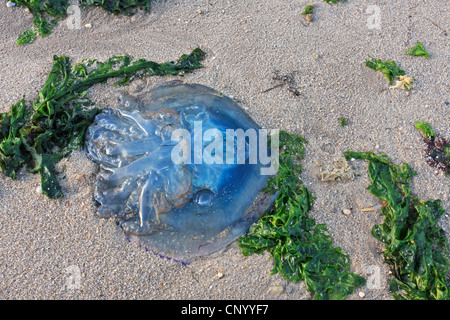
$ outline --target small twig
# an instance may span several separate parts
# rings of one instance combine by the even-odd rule
[[[286,84],[286,83],[283,79],[282,82],[281,82],[276,85],[261,92],[262,94],[265,93],[266,93],[274,89]]]
[[[426,19],[434,25],[439,29],[441,30],[444,36],[447,36],[447,34],[446,30],[442,28],[436,23],[428,18],[424,18]]]
[[[198,283],[200,283],[198,279],[194,276],[196,274],[192,271],[191,270],[191,275],[194,280]]]
[[[383,201],[383,203],[375,205],[375,206],[367,208],[359,209],[358,212],[362,212],[375,211],[383,208],[387,206],[388,205],[386,201]]]
[[[280,81],[278,84],[263,91],[260,93],[266,93],[274,89],[282,86],[286,84],[288,85],[288,91],[292,93],[294,95],[299,97],[300,93],[295,87],[295,80],[293,79],[294,73],[294,72],[290,73],[286,75],[279,75],[278,71],[275,71],[275,76],[274,74],[273,80]]]

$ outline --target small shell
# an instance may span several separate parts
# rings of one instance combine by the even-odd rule
[[[277,295],[283,293],[285,289],[283,285],[272,285],[274,286],[270,286],[269,291],[271,293]]]
[[[16,5],[17,4],[11,1],[8,1],[6,4],[7,7],[12,7]]]
[[[305,16],[305,20],[308,22],[313,22],[314,18],[313,14],[306,14]]]

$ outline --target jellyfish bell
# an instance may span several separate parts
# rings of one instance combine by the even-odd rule
[[[216,251],[235,240],[241,235],[270,208],[275,198],[262,192],[269,176],[262,173],[267,164],[248,160],[257,147],[252,145],[252,139],[247,139],[243,147],[238,148],[234,138],[226,140],[230,130],[260,133],[260,128],[235,102],[212,89],[198,84],[186,84],[176,81],[156,86],[141,98],[121,96],[119,106],[113,109],[107,109],[100,113],[86,135],[86,152],[89,158],[100,166],[99,176],[95,183],[95,199],[99,202],[98,214],[103,217],[114,217],[120,219],[120,225],[129,238],[163,255],[181,259],[189,259]],[[225,156],[232,153],[235,161],[225,161]]]

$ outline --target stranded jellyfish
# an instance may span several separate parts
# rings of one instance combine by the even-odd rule
[[[94,198],[99,203],[98,212],[100,217],[114,218],[129,238],[154,251],[178,259],[187,259],[213,252],[227,245],[244,233],[272,204],[273,198],[262,192],[269,175],[273,174],[276,162],[274,158],[275,152],[268,147],[267,131],[260,128],[234,101],[205,86],[174,81],[153,88],[143,97],[120,96],[117,108],[106,109],[96,117],[94,124],[89,128],[86,138],[86,150],[88,157],[100,166]]]

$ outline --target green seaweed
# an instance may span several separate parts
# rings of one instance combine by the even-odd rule
[[[314,5],[308,5],[304,8],[306,9],[301,13],[302,15],[313,14]]]
[[[132,77],[172,75],[180,75],[200,67],[205,54],[202,50],[197,48],[188,55],[183,55],[175,62],[158,63],[141,59],[132,62],[131,56],[115,56],[104,62],[89,60],[72,65],[69,58],[65,56],[54,56],[54,63],[51,71],[35,102],[29,104],[23,99],[11,106],[10,113],[0,113],[0,167],[6,176],[15,179],[17,171],[26,166],[34,173],[39,173],[41,178],[42,192],[50,198],[59,198],[63,196],[61,189],[56,177],[55,165],[64,157],[83,145],[85,133],[87,129],[100,109],[92,107],[93,103],[86,96],[93,85],[106,82],[110,78],[122,78],[117,84],[122,85],[128,82]]]
[[[20,35],[16,41],[16,42],[18,45],[22,45],[32,43],[34,42],[38,33],[34,30],[27,29]]]
[[[69,5],[68,0],[14,0],[13,2],[19,7],[26,7],[34,17],[33,22],[34,30],[25,30],[16,41],[17,45],[22,45],[33,42],[38,34],[45,37],[51,34],[53,27],[59,18],[65,18],[67,13],[66,12]],[[47,15],[54,18],[50,24],[44,16]]]
[[[430,57],[429,56],[429,53],[424,49],[423,45],[419,42],[416,42],[418,43],[409,50],[405,50],[406,54],[416,56],[423,56],[426,58]]]
[[[425,138],[428,139],[429,139],[435,136],[435,135],[430,125],[427,123],[420,121],[416,121],[415,124],[416,129],[420,130],[421,131],[425,134]]]
[[[335,4],[339,2],[347,2],[347,0],[324,0],[326,3],[331,4]]]
[[[101,7],[107,11],[111,13],[117,14],[121,14],[129,16],[133,14],[129,9],[139,7],[144,7],[146,11],[150,11],[150,5],[153,0],[81,0],[80,3],[82,7],[87,7],[92,5]]]
[[[396,65],[395,61],[383,61],[380,59],[376,59],[372,57],[369,58],[372,60],[367,60],[366,62],[366,66],[376,71],[380,71],[383,73],[390,84],[394,81],[394,79],[405,74],[405,71],[400,68]]]
[[[341,117],[340,119],[339,117],[339,123],[341,127],[343,127],[347,125],[348,123],[347,124],[347,119],[345,117]]]
[[[347,151],[345,157],[365,160],[369,162],[368,170],[371,183],[367,191],[386,202],[381,211],[385,218],[383,223],[373,226],[372,235],[387,245],[384,251],[385,261],[392,267],[392,277],[390,281],[389,288],[395,299],[419,300],[449,300],[449,283],[446,279],[446,275],[449,271],[450,264],[447,239],[444,232],[437,224],[444,211],[439,200],[431,201],[420,200],[411,195],[410,182],[415,173],[406,162],[400,166],[393,164],[386,154],[377,155],[369,152],[357,152]]]
[[[350,268],[350,261],[348,256],[341,248],[333,247],[333,240],[324,224],[316,224],[314,219],[307,215],[313,205],[313,197],[309,190],[303,185],[299,177],[301,166],[298,162],[303,158],[305,141],[303,137],[281,131],[279,139],[280,152],[279,159],[279,169],[277,175],[270,178],[266,186],[265,191],[271,194],[278,192],[272,209],[250,228],[246,235],[238,239],[243,255],[260,254],[267,250],[272,255],[273,267],[271,274],[279,273],[286,279],[290,281],[305,281],[307,290],[314,293],[314,299],[333,299],[338,300],[345,299],[349,294],[353,293],[355,288],[365,284],[365,279],[358,275],[349,272]]]
[[[33,22],[34,30],[25,30],[15,42],[19,45],[29,44],[35,41],[36,37],[38,34],[45,37],[51,34],[54,26],[59,19],[63,19],[67,17],[67,10],[70,5],[68,0],[14,0],[13,2],[19,7],[26,7],[34,17]],[[152,0],[81,0],[80,7],[97,6],[101,7],[110,13],[126,15],[129,16],[134,13],[129,9],[143,7],[149,12]],[[53,19],[49,22],[47,16]]]

